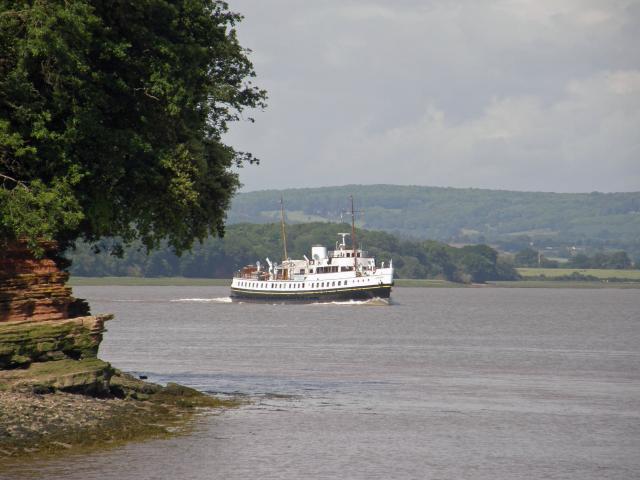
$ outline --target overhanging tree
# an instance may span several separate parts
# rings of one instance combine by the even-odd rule
[[[154,248],[163,237],[178,252],[190,247],[194,239],[203,239],[211,233],[223,234],[226,209],[240,182],[232,167],[255,161],[250,154],[236,151],[221,140],[230,122],[237,121],[245,108],[265,107],[266,94],[250,82],[255,73],[244,48],[239,44],[234,27],[241,19],[225,2],[209,0],[48,0],[34,1],[0,0],[0,238],[6,240],[25,239],[34,247],[39,240],[55,239],[63,248],[79,236],[92,241],[104,236],[118,236],[127,241],[139,238],[147,248]]]

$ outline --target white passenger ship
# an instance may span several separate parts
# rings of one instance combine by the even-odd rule
[[[302,302],[364,300],[376,298],[389,299],[393,283],[393,266],[391,261],[385,268],[384,261],[380,266],[376,265],[374,258],[368,256],[367,252],[356,247],[353,205],[352,200],[352,233],[339,233],[342,241],[336,242],[336,249],[329,252],[325,246],[317,245],[312,246],[310,259],[306,255],[300,260],[288,259],[286,252],[286,236],[284,226],[284,211],[282,215],[282,226],[285,257],[281,264],[274,264],[267,258],[268,268],[263,268],[260,262],[242,268],[233,278],[231,288],[231,296],[233,300],[253,301],[298,301]],[[345,238],[351,234],[351,246],[347,247]]]

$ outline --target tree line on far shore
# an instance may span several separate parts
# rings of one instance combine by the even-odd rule
[[[264,263],[266,257],[275,262],[281,262],[283,253],[279,224],[237,224],[227,227],[224,239],[210,237],[179,257],[166,245],[147,254],[141,244],[137,243],[120,250],[116,241],[104,240],[98,246],[101,251],[97,252],[89,244],[78,242],[75,249],[68,252],[68,256],[72,261],[71,274],[78,276],[132,276],[151,277],[174,276],[209,278],[229,278],[242,266],[260,261]],[[518,275],[511,262],[499,255],[496,250],[486,245],[471,245],[458,248],[436,241],[405,240],[385,232],[356,229],[359,247],[366,249],[379,263],[393,261],[397,277],[417,279],[424,278],[436,278],[463,283],[518,279]],[[305,254],[309,257],[312,244],[323,244],[330,249],[334,248],[339,232],[350,232],[350,226],[346,224],[325,223],[294,224],[287,228],[288,253],[291,258],[302,258]],[[111,255],[111,251],[117,251],[121,256]]]
[[[629,269],[638,268],[638,265],[634,265],[629,256],[625,251],[606,252],[597,252],[591,256],[581,253],[575,255],[565,262],[559,262],[556,260],[546,258],[542,253],[531,248],[526,248],[514,254],[514,266],[519,267],[565,268],[588,269]]]

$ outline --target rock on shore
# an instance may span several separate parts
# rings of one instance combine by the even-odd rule
[[[55,256],[55,244],[42,244],[45,255],[37,258],[21,243],[0,244],[0,294],[0,463],[23,456],[62,452],[73,449],[101,448],[126,441],[161,436],[184,428],[196,409],[230,407],[236,402],[223,401],[188,388],[174,384],[162,386],[143,381],[117,370],[97,357],[98,351],[109,315],[90,316],[87,302],[72,297],[70,288],[65,285],[68,274],[59,268],[65,261]]]
[[[162,386],[146,382],[119,371],[97,357],[98,348],[104,331],[104,323],[111,316],[96,316],[61,320],[6,322],[0,323],[0,363],[5,368],[0,371],[0,460],[25,455],[38,455],[70,449],[100,447],[125,441],[166,435],[185,426],[186,422],[197,408],[216,408],[232,406],[234,402],[220,400],[192,389],[174,384]]]

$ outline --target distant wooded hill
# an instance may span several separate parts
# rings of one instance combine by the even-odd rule
[[[547,245],[577,245],[621,249],[636,253],[640,252],[640,192],[622,193],[562,193],[524,192],[478,189],[383,185],[346,185],[348,186],[259,191],[239,194],[233,202],[228,219],[229,223],[267,223],[279,220],[280,195],[284,197],[288,223],[320,221],[340,222],[341,217],[348,221],[349,195],[354,195],[357,210],[363,211],[358,216],[358,225],[363,228],[386,231],[409,238],[471,243],[489,242],[515,252],[533,242],[540,247]]]

